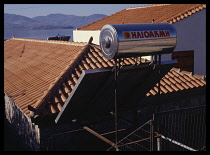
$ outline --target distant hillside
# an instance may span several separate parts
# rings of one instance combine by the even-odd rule
[[[4,13],[4,28],[9,29],[14,29],[16,28],[20,29],[27,28],[31,28],[35,27],[40,26],[43,24],[38,21],[36,21],[30,18],[24,16],[12,14]]]
[[[55,26],[59,26],[57,25],[64,26],[68,26],[70,25],[74,27],[75,28],[77,28],[85,25],[100,19],[106,17],[106,15],[102,14],[95,14],[88,16],[80,16],[72,15],[56,14],[49,14],[51,15],[43,16],[38,16],[31,19],[33,19],[40,22],[44,24],[49,24]]]
[[[85,25],[100,19],[106,17],[106,15],[102,14],[95,14],[88,16],[78,16],[72,15],[56,14],[52,14],[45,16],[39,16],[32,18],[27,17],[19,15],[4,13],[4,29],[46,29],[65,28],[77,28]]]

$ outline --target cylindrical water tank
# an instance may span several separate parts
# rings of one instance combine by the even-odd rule
[[[161,54],[172,53],[176,45],[177,39],[177,34],[175,29],[172,24],[166,23],[142,23],[140,24],[108,24],[103,26],[100,33],[100,43],[101,51],[105,58],[109,59],[108,60],[116,58],[134,57],[139,56],[143,56]]]

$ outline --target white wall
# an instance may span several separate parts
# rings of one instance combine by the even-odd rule
[[[99,44],[99,40],[100,30],[92,30],[94,31],[90,30],[73,30],[73,41],[76,42],[88,42],[91,36],[93,37],[93,39],[92,43],[100,45]]]
[[[194,74],[205,75],[206,75],[206,9],[203,9],[203,10],[196,13],[180,21],[173,24],[177,31],[177,45],[174,51],[181,51],[194,50]]]
[[[206,75],[206,9],[203,10],[198,12],[173,24],[173,25],[176,29],[177,33],[177,44],[175,49],[174,52],[183,51],[194,50],[194,74],[205,75]],[[171,60],[172,57],[171,54],[166,54],[162,55],[162,60]]]

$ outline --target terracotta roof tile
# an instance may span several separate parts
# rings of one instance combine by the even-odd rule
[[[179,73],[180,73],[180,68],[173,68],[173,71],[175,71]]]
[[[107,24],[118,24],[139,23],[152,23],[152,19],[154,19],[156,24],[157,23],[167,22],[172,23],[177,22],[197,12],[206,8],[206,4],[154,4],[156,5],[152,5],[137,7],[128,8],[115,13],[111,15],[84,26],[77,29],[80,30],[101,30],[102,27]]]
[[[179,89],[177,85],[172,84],[170,85],[173,90],[178,91]]]
[[[164,82],[164,79],[160,81],[161,85],[164,86],[167,84]]]
[[[187,81],[184,77],[180,76],[178,77],[181,81],[186,82]]]
[[[203,76],[198,76],[199,78],[194,77],[193,74],[189,73],[186,74],[186,71],[181,71],[181,70],[176,68],[172,68],[161,80],[160,82],[161,84],[161,91],[166,94],[166,93],[173,92],[181,91],[187,89],[191,89],[201,87],[205,85],[206,85],[206,81],[201,78]],[[147,96],[153,95],[157,95],[157,93],[155,94],[154,92],[158,92],[158,83],[154,88],[150,90],[150,93],[147,93]]]
[[[54,113],[59,112],[59,109],[54,105],[49,105],[49,106],[51,113]]]
[[[181,73],[176,71],[177,70],[173,70],[172,73],[174,76],[179,77]]]
[[[180,90],[184,90],[185,89],[182,85],[181,87],[181,84],[177,83],[176,85]]]
[[[206,81],[202,79],[200,79],[201,82],[205,85],[206,85]]]
[[[156,95],[158,93],[156,92],[153,90],[152,90],[149,92],[153,95]]]
[[[187,75],[188,76],[192,76],[192,72],[186,71],[182,71],[182,73]]]
[[[46,115],[59,112],[76,84],[83,70],[86,70],[94,68],[113,67],[113,60],[108,60],[102,55],[98,46],[81,44],[67,43],[62,42],[62,46],[60,46],[59,41],[52,42],[29,39],[11,39],[7,42],[4,42],[5,49],[4,62],[4,89],[7,94],[12,97],[12,98],[28,116],[30,112],[27,108],[28,104],[39,109],[39,115]],[[205,86],[206,82],[204,77],[187,74],[179,69],[173,68],[161,79],[161,95],[167,94],[167,93],[180,91]],[[136,63],[140,63],[140,58],[124,58],[124,65],[132,65]],[[146,96],[150,96],[157,95],[158,89],[158,83],[157,85],[147,93]],[[17,53],[21,50],[23,41],[27,50],[25,51],[22,57],[19,57]],[[36,57],[31,53],[36,52]],[[143,64],[146,61],[141,60]],[[63,52],[67,50],[69,52]],[[14,95],[18,95],[15,98]]]
[[[205,76],[204,75],[200,75],[194,74],[193,76],[200,79],[204,80],[205,78]]]
[[[17,104],[25,111],[29,114],[26,108],[28,104],[31,105],[42,98],[44,98],[50,85],[65,67],[65,66],[69,64],[69,59],[73,61],[72,55],[78,52],[81,52],[81,49],[85,47],[85,43],[80,43],[57,41],[52,41],[33,39],[14,38],[4,42],[4,80],[5,92],[10,96],[16,95],[22,91],[22,90],[26,90],[25,95],[23,96],[12,97]],[[64,53],[66,54],[61,54],[64,49],[69,51]],[[21,58],[20,53],[24,50]],[[72,48],[72,51],[68,50]],[[25,45],[25,49],[23,48]],[[59,44],[62,43],[62,45]]]
[[[171,83],[167,78],[163,78],[163,82],[164,80],[166,84],[167,83],[169,85],[171,85]]]
[[[189,81],[192,82],[190,83],[196,87],[199,87],[200,85],[194,81],[193,80]]]
[[[169,86],[171,85],[165,85],[165,87],[169,92],[173,92],[174,90]]]
[[[195,81],[195,82],[202,86],[205,85],[203,82],[200,81],[203,79],[198,80],[197,78]]]
[[[193,83],[191,83],[187,81],[186,80],[186,84],[191,88],[194,88],[194,85],[191,84]]]
[[[163,93],[168,93],[168,91],[166,87],[160,86],[161,91],[165,92]],[[156,91],[158,91],[157,89]],[[165,86],[166,86],[166,85],[165,84]]]
[[[60,112],[63,106],[62,104],[58,102],[57,106],[59,110]]]
[[[189,89],[189,85],[188,87],[185,83],[182,82],[181,84],[185,89]]]

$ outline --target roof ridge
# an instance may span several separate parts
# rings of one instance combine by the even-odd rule
[[[198,79],[201,79],[205,81],[206,81],[206,76],[204,75],[193,74],[193,78],[194,77]]]
[[[181,73],[190,77],[191,76],[192,76],[198,79],[202,79],[205,80],[206,78],[206,76],[204,75],[193,74],[192,72],[188,71],[182,70],[179,68],[174,67],[170,70],[172,70],[179,74]]]
[[[168,5],[172,5],[170,4],[153,4],[155,5],[150,5],[140,6],[134,7],[126,8],[126,10],[137,9],[139,9],[151,7],[161,6]]]
[[[24,38],[11,38],[11,40],[20,40],[24,41],[39,42],[49,43],[58,44],[72,45],[77,46],[84,46],[88,43],[79,42],[67,41],[54,40],[50,40],[38,39]]]

